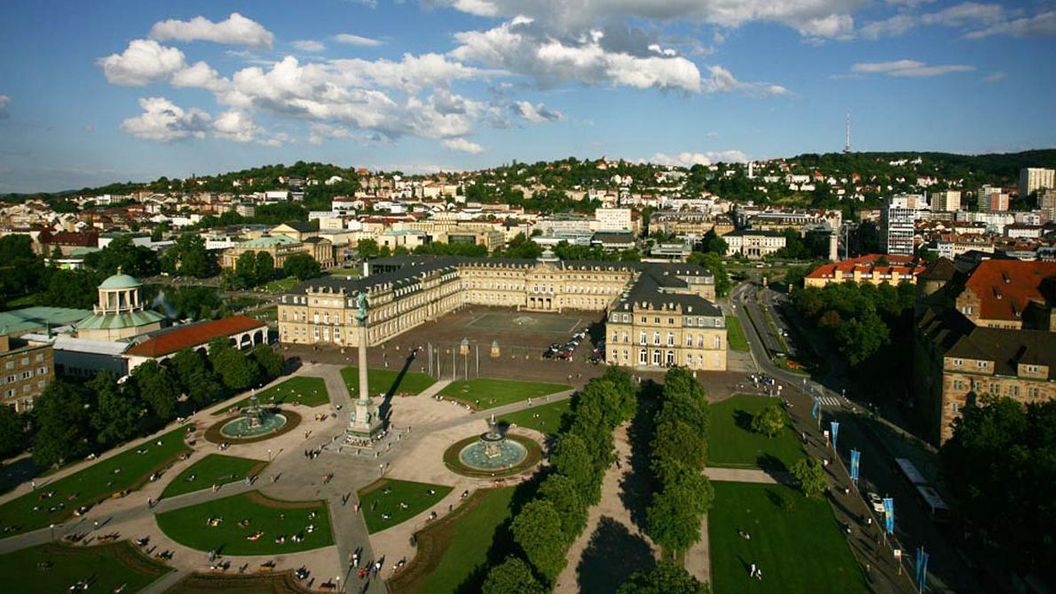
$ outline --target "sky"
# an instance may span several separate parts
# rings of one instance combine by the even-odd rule
[[[8,0],[0,4],[0,192],[56,191],[121,181],[213,174],[257,165],[302,160],[416,173],[484,168],[514,161],[607,157],[680,165],[762,159],[843,150],[846,117],[850,114],[854,150],[933,150],[966,153],[1007,152],[1056,146],[1056,0],[993,3],[932,0],[408,0],[98,1]]]

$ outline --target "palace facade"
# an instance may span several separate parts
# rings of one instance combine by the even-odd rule
[[[663,330],[661,356],[625,353],[611,341],[606,356],[609,363],[634,367],[664,367],[678,364],[695,369],[726,370],[726,330],[723,315],[709,302],[715,299],[714,279],[703,267],[681,264],[622,262],[564,261],[545,256],[538,260],[521,259],[407,256],[370,260],[364,278],[332,276],[307,281],[280,298],[278,310],[279,338],[282,343],[357,346],[360,328],[356,325],[356,294],[366,292],[370,304],[367,331],[367,344],[378,345],[414,327],[472,304],[536,312],[591,311],[604,313],[621,341],[624,333],[637,337],[640,329]],[[618,308],[629,313],[650,313],[624,322],[622,316],[615,322],[608,314]],[[678,329],[674,343],[666,337],[677,325]]]

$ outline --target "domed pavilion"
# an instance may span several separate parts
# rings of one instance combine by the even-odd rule
[[[139,289],[143,286],[139,280],[118,270],[117,274],[109,277],[98,287],[98,303],[94,308],[94,314],[76,324],[78,338],[112,342],[132,337],[161,329],[164,316],[146,308],[146,304],[140,301]]]

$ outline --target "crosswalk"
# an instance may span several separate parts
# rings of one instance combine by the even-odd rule
[[[840,398],[836,396],[821,396],[819,399],[822,406],[837,408],[842,407],[843,404]]]

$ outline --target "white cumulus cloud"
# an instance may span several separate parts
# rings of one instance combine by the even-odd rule
[[[186,67],[186,61],[183,53],[178,49],[163,46],[153,40],[136,39],[131,41],[124,52],[101,58],[97,62],[102,69],[108,81],[114,84],[129,86],[141,86],[159,80],[166,79]]]
[[[516,101],[511,107],[515,113],[528,122],[537,124],[561,120],[564,116],[560,112],[546,108],[542,103],[534,104],[528,101]]]
[[[325,45],[319,41],[313,40],[298,40],[291,43],[295,49],[306,52],[319,52],[325,50]]]
[[[9,114],[8,107],[10,103],[10,97],[4,95],[0,95],[0,120],[9,119]]]
[[[728,162],[743,163],[749,161],[748,157],[744,152],[737,150],[729,150],[725,151],[689,152],[682,152],[675,155],[671,155],[660,152],[655,153],[652,157],[645,161],[665,166],[690,167],[697,164],[705,166],[720,162]]]
[[[275,36],[260,24],[235,12],[224,21],[214,22],[199,16],[188,21],[174,20],[166,20],[154,24],[149,35],[152,39],[164,41],[173,40],[186,42],[197,41],[208,41],[216,43],[262,48],[271,48]]]
[[[149,97],[138,100],[143,111],[140,115],[124,120],[121,125],[122,129],[138,138],[164,142],[189,138],[205,138],[211,126],[211,117],[204,111],[194,108],[186,110],[161,97]]]
[[[478,144],[463,138],[454,138],[445,140],[441,143],[446,149],[464,152],[472,154],[478,154],[484,152],[485,148]]]

